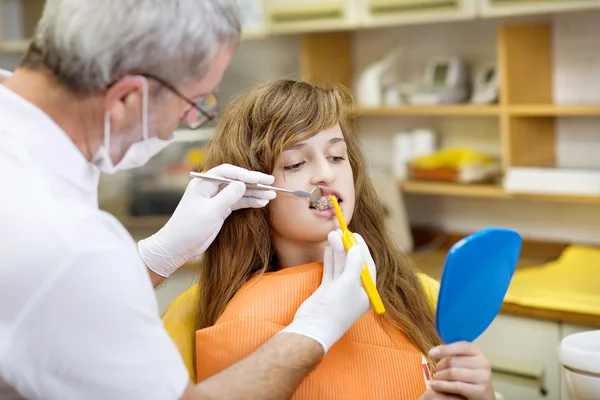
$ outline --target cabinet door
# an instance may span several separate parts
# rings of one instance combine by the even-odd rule
[[[503,314],[500,314],[489,327],[475,342],[485,353],[491,363],[495,390],[502,395],[505,400],[560,400],[560,370],[556,350],[560,335],[560,325],[556,322],[539,320]]]
[[[598,330],[600,328],[587,326],[570,324],[564,323],[562,326],[561,335],[561,339],[572,334],[588,331],[594,330]],[[576,400],[571,398],[568,392],[564,375],[561,366],[561,400]]]
[[[600,0],[479,0],[481,5],[481,16],[503,16],[524,15],[582,10],[596,8],[600,8]]]
[[[416,23],[458,20],[475,18],[476,13],[475,0],[363,0],[362,12],[360,14],[360,24],[363,26],[375,26],[396,25]]]
[[[324,31],[348,29],[355,26],[356,18],[356,1],[352,0],[264,0],[264,4],[267,27],[269,32],[283,33],[298,33],[316,31]]]

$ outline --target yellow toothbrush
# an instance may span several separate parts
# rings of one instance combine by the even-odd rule
[[[366,262],[364,262],[362,271],[361,272],[361,282],[376,313],[380,315],[385,313],[385,308],[375,285],[369,272]],[[328,196],[333,205],[342,231],[342,241],[347,252],[352,246],[359,244],[352,232],[348,228],[346,224],[337,199],[333,196]]]

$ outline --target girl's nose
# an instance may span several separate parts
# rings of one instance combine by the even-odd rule
[[[319,186],[317,185],[330,186],[335,180],[335,174],[329,163],[324,157],[315,167],[311,179],[311,185]]]

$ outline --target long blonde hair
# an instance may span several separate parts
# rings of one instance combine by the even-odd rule
[[[353,172],[356,197],[355,211],[348,228],[364,236],[377,268],[377,286],[387,311],[383,317],[394,326],[402,330],[420,351],[427,355],[428,350],[440,342],[435,326],[432,310],[420,281],[385,229],[384,211],[367,172],[366,160],[359,143],[351,128],[351,97],[340,87],[318,87],[308,83],[289,80],[276,80],[248,90],[232,101],[220,119],[215,136],[209,145],[204,168],[208,169],[224,163],[232,164],[245,168],[271,174],[277,158],[288,147],[334,126],[340,124],[347,146],[348,158]],[[216,239],[204,254],[200,275],[199,329],[212,326],[223,312],[228,303],[244,283],[257,274],[277,270],[269,221],[269,207],[261,209],[248,209],[236,211],[229,216]]]

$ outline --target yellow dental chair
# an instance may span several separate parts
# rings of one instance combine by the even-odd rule
[[[164,325],[180,352],[187,368],[192,382],[196,382],[196,375],[194,359],[195,349],[195,338],[197,315],[197,305],[200,287],[198,283],[185,291],[174,300],[163,313],[162,318]],[[439,289],[439,282],[428,276],[422,273],[418,274],[429,300],[433,310],[436,307]]]

